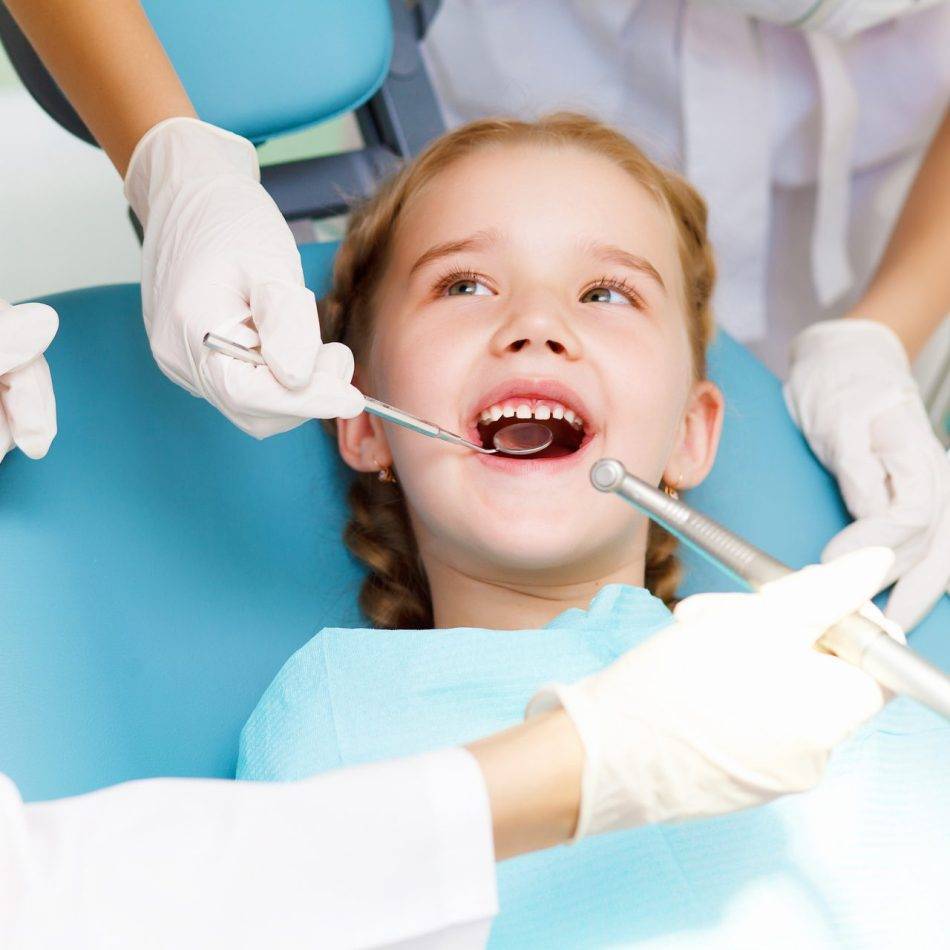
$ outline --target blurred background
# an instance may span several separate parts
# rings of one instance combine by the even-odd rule
[[[46,115],[23,88],[0,45],[0,293],[12,301],[98,284],[137,281],[139,277],[139,248],[129,220],[120,177],[104,153],[69,134]],[[337,152],[359,147],[361,140],[355,120],[349,116],[267,143],[259,149],[262,164]],[[293,227],[298,241],[331,240],[339,235],[344,221],[331,218],[317,225],[302,221]]]
[[[39,108],[20,85],[4,52],[0,47],[0,286],[6,299],[16,300],[98,283],[138,280],[138,245],[125,213],[125,204],[118,175],[104,154],[63,131]]]

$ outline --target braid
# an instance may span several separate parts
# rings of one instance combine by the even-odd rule
[[[428,582],[418,551],[402,492],[397,485],[382,482],[372,473],[359,473],[353,482],[348,495],[351,512],[351,518],[344,532],[344,541],[352,554],[369,567],[369,574],[361,590],[359,600],[360,608],[376,627],[394,629],[418,629],[431,627],[433,623],[431,600]]]
[[[661,600],[671,609],[675,606],[677,592],[682,576],[682,566],[676,553],[678,542],[674,536],[654,522],[649,522],[644,575],[644,586],[655,596]]]
[[[348,494],[350,518],[343,535],[348,550],[370,569],[359,595],[359,607],[375,628],[387,629],[419,629],[433,626],[431,595],[402,490],[392,482],[381,482],[373,472],[357,472]],[[345,238],[335,258],[331,291],[320,302],[322,340],[341,341],[360,355],[367,354],[372,342],[371,296],[398,210],[399,184],[408,173],[405,168],[375,196],[352,210]],[[335,418],[321,423],[335,439],[337,430]]]
[[[705,202],[699,194],[685,179],[672,171],[664,171],[664,194],[672,214],[677,222],[687,307],[696,322],[696,328],[690,335],[694,371],[698,378],[706,375],[706,348],[714,333],[714,322],[710,304],[716,273],[714,254],[707,233],[708,212]],[[683,576],[682,565],[677,555],[678,541],[665,529],[651,520],[649,524],[643,585],[672,609],[676,603],[676,595]]]

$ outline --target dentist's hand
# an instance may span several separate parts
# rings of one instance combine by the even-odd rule
[[[752,594],[705,594],[687,598],[675,610],[673,623],[605,669],[571,686],[555,685],[544,688],[529,704],[528,716],[562,706],[579,734],[586,752],[575,840],[587,835],[633,826],[720,814],[762,804],[782,794],[810,789],[820,780],[832,749],[884,706],[885,692],[870,675],[813,646],[827,628],[868,601],[890,566],[894,554],[883,547],[853,553],[830,564],[807,567]],[[903,643],[901,631],[890,625],[887,631]]]
[[[0,298],[0,461],[16,445],[30,458],[37,459],[44,457],[57,431],[55,401],[49,368],[43,354],[58,330],[57,313],[47,305],[30,303],[12,306]]]
[[[273,201],[260,184],[256,150],[248,140],[192,118],[179,117],[161,122],[145,134],[134,150],[125,180],[126,197],[144,227],[142,290],[143,312],[151,349],[162,371],[185,389],[208,400],[244,431],[261,438],[293,428],[310,418],[353,417],[362,411],[365,399],[350,383],[353,372],[353,353],[340,343],[321,343],[315,298],[304,285],[300,259],[292,234]],[[208,331],[260,349],[268,366],[255,366],[215,353],[202,344]]]
[[[897,581],[886,608],[886,614],[906,630],[912,629],[950,585],[950,458],[933,433],[901,343],[891,329],[875,321],[848,318],[821,322],[808,328],[793,342],[790,376],[784,392],[789,409],[819,459],[837,478],[846,505],[856,521],[833,538],[821,555],[824,562],[866,545],[884,545],[896,551],[896,561],[881,586]]]

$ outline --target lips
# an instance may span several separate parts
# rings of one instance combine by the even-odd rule
[[[482,410],[497,403],[516,396],[528,399],[547,399],[558,402],[571,409],[584,421],[586,436],[598,431],[593,415],[580,395],[568,385],[558,380],[522,377],[509,379],[496,385],[483,393],[468,408],[464,422],[469,434],[476,431],[478,419]]]
[[[559,380],[519,378],[507,380],[493,387],[480,396],[469,411],[468,430],[471,439],[489,447],[496,432],[510,424],[529,419],[549,429],[554,438],[550,446],[537,454],[516,459],[499,455],[481,457],[484,462],[511,463],[522,471],[563,462],[576,455],[588,445],[597,429],[588,405],[574,389]],[[512,470],[509,463],[504,468]]]

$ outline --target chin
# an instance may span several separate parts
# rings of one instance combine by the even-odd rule
[[[572,582],[576,573],[588,579],[594,565],[603,564],[612,569],[636,541],[637,513],[614,497],[605,495],[592,488],[585,468],[578,483],[560,480],[542,488],[526,480],[519,485],[471,484],[461,477],[456,484],[462,488],[447,493],[445,480],[417,485],[413,494],[422,504],[410,505],[414,521],[442,553],[442,557],[461,567],[465,572],[514,582],[520,579],[549,583]]]
[[[493,568],[527,573],[554,572],[587,562],[590,553],[598,547],[589,536],[590,525],[570,525],[563,522],[552,526],[551,512],[547,511],[543,517],[510,521],[497,525],[497,530],[488,532],[486,522],[472,526],[468,546],[477,549],[477,555]]]

